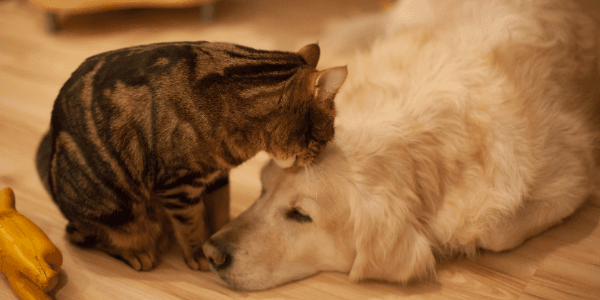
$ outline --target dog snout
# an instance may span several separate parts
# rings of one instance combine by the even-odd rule
[[[203,251],[209,262],[216,271],[220,271],[226,269],[231,265],[233,257],[232,256],[232,252],[229,247],[223,243],[217,240],[210,238],[203,246]]]

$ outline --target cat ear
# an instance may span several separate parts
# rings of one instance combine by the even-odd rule
[[[320,55],[320,49],[318,45],[316,44],[308,44],[300,49],[298,52],[299,55],[303,57],[303,58],[307,63],[309,65],[314,68],[316,68]]]
[[[347,66],[341,67],[336,67],[320,71],[315,80],[315,91],[316,97],[321,98],[329,98],[330,95],[335,95],[344,82],[348,73]]]

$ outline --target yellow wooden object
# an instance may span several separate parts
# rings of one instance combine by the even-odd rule
[[[0,192],[0,268],[7,278],[11,287],[21,299],[28,300],[51,299],[46,293],[53,289],[58,282],[58,273],[62,264],[62,253],[50,240],[42,230],[30,220],[17,212],[15,208],[15,200],[14,193],[9,187]]]

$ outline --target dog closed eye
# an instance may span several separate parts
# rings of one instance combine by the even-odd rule
[[[302,223],[308,222],[312,222],[312,218],[309,216],[302,213],[296,208],[293,208],[287,212],[286,216],[288,219],[296,221]]]

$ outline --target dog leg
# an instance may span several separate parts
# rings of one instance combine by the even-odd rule
[[[527,200],[516,215],[495,227],[490,233],[480,240],[479,247],[498,252],[512,249],[519,246],[527,240],[562,222],[562,220],[572,214],[584,201],[586,197],[581,197],[572,201],[557,201],[553,202],[545,201]]]

